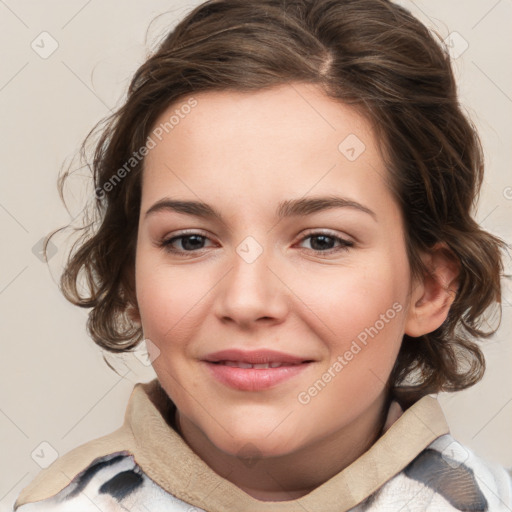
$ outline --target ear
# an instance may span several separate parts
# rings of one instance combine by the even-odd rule
[[[123,291],[127,299],[128,305],[126,308],[126,314],[132,323],[141,325],[141,319],[136,298],[135,277],[135,266],[133,258],[122,270],[123,282]]]
[[[141,319],[139,311],[137,306],[130,304],[127,308],[126,313],[130,320],[135,324],[141,324]]]
[[[458,287],[459,261],[445,243],[436,243],[432,249],[422,255],[422,259],[427,269],[426,273],[422,278],[415,281],[411,294],[409,308],[407,314],[404,333],[412,337],[417,337],[432,332],[441,326],[447,317],[451,306],[456,296]]]

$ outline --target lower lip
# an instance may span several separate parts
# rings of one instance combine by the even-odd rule
[[[307,368],[311,363],[304,363],[296,365],[264,369],[234,367],[208,362],[204,362],[214,377],[222,383],[233,388],[246,391],[257,391],[267,389],[275,386],[299,374]]]

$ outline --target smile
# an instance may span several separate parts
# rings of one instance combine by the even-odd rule
[[[249,369],[251,368],[260,369],[277,368],[285,366],[295,366],[301,363],[288,363],[274,362],[257,364],[253,364],[241,361],[220,361],[213,364],[217,364],[233,367]]]
[[[203,361],[211,376],[218,382],[230,388],[242,391],[261,391],[276,387],[281,384],[297,376],[306,370],[313,363],[310,361],[299,363],[282,363],[278,362],[253,364],[244,362],[234,361],[223,361],[215,362]]]

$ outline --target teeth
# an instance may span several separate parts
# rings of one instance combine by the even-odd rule
[[[262,369],[275,368],[283,366],[292,366],[283,363],[277,362],[257,364],[252,364],[243,362],[233,361],[221,361],[217,364],[222,364],[228,366],[248,369],[252,368],[257,369]]]
[[[221,364],[223,364],[227,366],[243,368],[252,368],[252,365],[247,363],[230,361],[221,362]]]

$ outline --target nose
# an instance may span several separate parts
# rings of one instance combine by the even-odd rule
[[[255,325],[278,323],[282,322],[288,313],[289,301],[287,295],[288,288],[279,277],[273,264],[264,252],[254,261],[247,260],[235,252],[232,261],[232,267],[220,282],[214,308],[217,316],[223,323],[233,323],[245,329]]]

